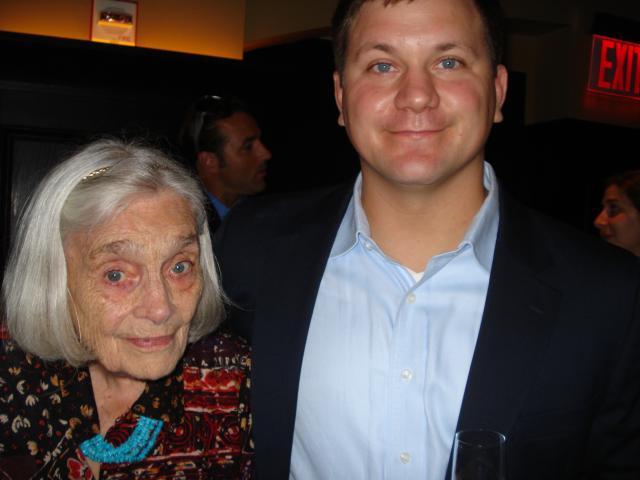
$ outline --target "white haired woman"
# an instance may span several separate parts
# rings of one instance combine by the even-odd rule
[[[152,148],[113,140],[102,140],[90,144],[53,170],[42,182],[23,215],[2,285],[8,335],[0,349],[0,471],[10,478],[88,479],[93,478],[246,478],[252,475],[251,419],[248,407],[250,359],[247,344],[227,331],[210,334],[220,323],[222,306],[202,195],[197,182],[163,153]]]

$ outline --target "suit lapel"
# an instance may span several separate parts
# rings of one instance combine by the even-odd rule
[[[457,431],[482,428],[500,431],[508,436],[529,386],[538,359],[546,348],[553,326],[561,293],[551,286],[553,279],[553,266],[550,258],[536,242],[537,237],[529,221],[530,213],[505,196],[501,196],[500,225],[485,308],[459,417]]]
[[[303,210],[306,217],[287,221],[273,238],[273,245],[264,245],[265,251],[271,252],[263,265],[264,281],[269,283],[258,288],[259,295],[256,299],[256,314],[253,339],[253,396],[259,400],[254,405],[256,448],[260,476],[270,478],[288,478],[299,380],[305,343],[318,289],[335,236],[351,196],[352,188],[335,191],[327,200]]]

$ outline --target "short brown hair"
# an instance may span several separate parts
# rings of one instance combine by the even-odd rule
[[[340,0],[335,10],[332,22],[333,51],[336,70],[342,75],[344,69],[346,53],[348,48],[348,39],[351,29],[360,9],[364,3],[372,0]],[[503,13],[499,0],[473,0],[476,7],[484,23],[491,60],[494,70],[501,63],[504,45],[503,32]],[[383,0],[384,6],[397,3],[404,0]]]
[[[223,151],[228,139],[223,136],[217,122],[240,112],[250,114],[245,103],[238,98],[232,95],[219,96],[215,95],[203,95],[192,104],[188,110],[180,131],[180,142],[183,155],[187,161],[188,166],[196,172],[197,157],[199,152],[204,151],[211,152],[217,155],[223,166],[225,162]]]

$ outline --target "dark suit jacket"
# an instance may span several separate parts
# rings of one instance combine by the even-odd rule
[[[531,211],[502,194],[500,202],[500,223],[485,309],[459,417],[457,430],[483,428],[503,432],[507,437],[507,476],[508,480],[601,478],[605,479],[640,479],[640,370],[639,271],[635,258]],[[288,478],[300,371],[308,328],[320,282],[332,244],[352,191],[350,186],[294,197],[279,197],[250,200],[229,215],[216,238],[216,252],[221,268],[223,285],[234,305],[229,312],[231,324],[253,342],[252,392],[257,471],[260,479]]]
[[[212,238],[215,233],[218,229],[220,225],[222,220],[219,215],[215,207],[210,203],[212,202],[207,202],[207,217],[209,229]]]

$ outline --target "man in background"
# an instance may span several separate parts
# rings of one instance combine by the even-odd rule
[[[181,131],[181,141],[183,153],[201,180],[211,203],[209,222],[211,233],[215,232],[223,219],[240,198],[262,192],[266,186],[266,163],[271,157],[271,153],[262,142],[260,129],[242,101],[232,96],[221,97],[210,95],[205,95],[195,102],[189,110]]]
[[[253,349],[252,402],[258,477],[272,479],[449,479],[451,449],[456,431],[484,429],[506,435],[507,479],[640,479],[640,367],[639,274],[636,260],[528,209],[506,195],[485,156],[485,145],[493,123],[501,121],[508,74],[501,62],[501,12],[497,0],[340,0],[334,17],[335,93],[340,121],[360,157],[361,175],[353,185],[290,197],[249,200],[233,211],[218,234],[216,246],[224,289],[232,302],[230,322],[251,339]]]

